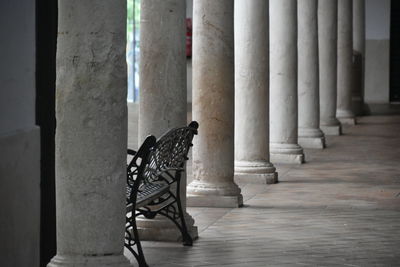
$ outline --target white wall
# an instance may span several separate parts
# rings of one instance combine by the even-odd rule
[[[187,18],[192,18],[193,16],[193,0],[186,0],[186,14]]]
[[[39,129],[35,124],[35,1],[29,0],[0,0],[0,9],[0,123],[0,194],[1,198],[0,207],[0,266],[14,267],[30,266],[34,267],[39,266],[40,210],[40,134]]]
[[[366,0],[366,39],[381,40],[390,39],[390,0]]]
[[[390,14],[390,0],[366,0],[366,30],[365,83],[364,101],[368,104],[385,104],[389,103],[389,92],[390,86],[389,81],[390,75]]]
[[[0,56],[1,60],[0,67],[0,133],[8,132],[33,126],[35,123],[35,93],[34,89],[35,77],[35,22],[34,18],[35,8],[35,1],[23,0],[15,0],[11,1],[0,1],[0,34],[1,38],[0,45]]]

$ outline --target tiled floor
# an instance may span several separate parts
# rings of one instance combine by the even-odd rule
[[[273,185],[241,185],[245,201],[245,207],[234,209],[200,208],[188,208],[189,212],[195,219],[201,236],[192,247],[184,247],[179,244],[160,242],[144,242],[145,255],[150,266],[350,266],[400,266],[400,116],[384,117],[361,117],[357,126],[345,127],[343,136],[327,138],[327,150],[306,150],[306,165],[277,165],[280,183]]]

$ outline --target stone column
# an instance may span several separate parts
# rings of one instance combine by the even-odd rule
[[[356,115],[362,115],[364,102],[363,98],[364,92],[364,82],[365,60],[365,0],[353,0],[353,42],[354,64],[354,84],[353,89],[352,100],[353,110]]]
[[[321,149],[325,147],[325,138],[323,133],[319,127],[320,116],[319,111],[319,84],[318,39],[318,23],[317,18],[318,0],[302,0],[298,2],[298,76],[299,126],[298,130],[299,144],[305,148],[317,148]]]
[[[355,117],[352,108],[352,90],[353,68],[353,53],[352,30],[352,0],[338,0],[338,55],[337,62],[338,66],[337,85],[338,89],[337,108],[337,117],[342,124],[346,124],[355,125]]]
[[[271,161],[281,163],[304,163],[304,158],[303,150],[298,144],[298,113],[297,70],[297,0],[270,0],[270,105],[270,145]]]
[[[338,4],[337,0],[318,0],[318,29],[319,51],[319,71],[320,105],[320,127],[325,135],[341,135],[341,126],[336,117],[337,95],[337,10]]]
[[[235,177],[236,181],[251,182],[273,183],[277,182],[277,173],[275,168],[269,161],[269,71],[268,16],[268,1],[262,0],[240,0],[235,2],[235,17],[234,21],[235,37]]]
[[[131,266],[123,254],[125,215],[126,163],[127,133],[127,87],[125,54],[126,50],[126,1],[92,0],[83,1],[77,0],[60,0],[58,6],[57,76],[56,85],[56,116],[57,120],[56,139],[56,196],[57,218],[57,254],[47,266]]]
[[[193,157],[193,180],[188,189],[188,205],[195,206],[224,207],[237,207],[243,204],[241,191],[234,181],[234,47],[233,24],[234,0],[202,0],[194,1],[193,28],[193,119],[199,122],[199,134],[194,138]]]
[[[148,134],[152,134],[159,137],[169,129],[187,125],[186,49],[185,41],[186,31],[186,7],[185,0],[146,0],[141,2],[140,61],[140,92],[139,115],[139,143],[141,144]],[[159,240],[176,241],[180,239],[181,235],[176,226],[168,219],[162,216],[150,220],[142,219],[137,219],[139,234],[143,240]],[[197,238],[198,232],[192,217],[186,213],[186,220],[188,229],[193,239]],[[186,211],[186,174],[182,179],[182,206]]]

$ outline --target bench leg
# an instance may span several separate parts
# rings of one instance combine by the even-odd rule
[[[127,219],[129,224],[132,227],[134,242],[131,246],[132,241],[131,243],[130,239],[127,244],[127,242],[125,242],[125,246],[135,257],[139,265],[139,267],[149,267],[145,260],[145,259],[142,248],[138,233],[136,222],[136,218],[134,214],[133,213],[132,217]],[[131,233],[128,232],[128,227],[127,230],[127,238],[131,239],[132,237]],[[132,246],[136,245],[136,248],[137,252],[134,251],[132,247]]]
[[[188,246],[192,246],[193,242],[193,240],[188,231],[181,202],[179,190],[180,186],[180,177],[178,177],[177,182],[177,184],[176,195],[170,191],[170,193],[169,191],[170,197],[174,198],[174,202],[168,205],[158,212],[158,214],[160,214],[166,217],[172,221],[178,228],[181,232],[182,236],[183,245]]]
[[[191,246],[193,245],[193,241],[192,238],[189,233],[187,228],[185,219],[181,203],[179,199],[178,199],[177,203],[180,217],[181,221],[182,230],[181,228],[182,235],[183,245],[187,246]]]
[[[178,176],[179,176],[177,180],[177,189],[176,193],[177,199],[177,203],[179,214],[181,221],[181,229],[182,235],[183,245],[188,246],[192,246],[193,244],[193,240],[188,231],[185,219],[181,202],[180,191],[181,173],[179,173]]]

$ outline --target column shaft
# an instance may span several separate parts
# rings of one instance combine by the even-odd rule
[[[299,144],[305,148],[325,148],[325,138],[323,133],[319,127],[320,116],[319,111],[319,78],[318,45],[318,25],[317,16],[318,0],[302,0],[298,2],[298,72],[299,124],[298,135],[299,133]]]
[[[56,195],[57,217],[57,254],[47,266],[131,266],[123,254],[125,216],[126,160],[127,134],[127,95],[125,50],[126,40],[126,1],[90,0],[85,1],[75,0],[59,0],[57,56],[56,111],[57,120],[56,139]]]
[[[362,115],[364,102],[363,98],[364,92],[364,82],[365,60],[365,0],[353,0],[353,37],[354,65],[354,84],[353,89],[352,100],[353,110],[356,115]]]
[[[262,0],[245,1],[241,0],[235,2],[235,101],[235,181],[252,182],[275,183],[277,180],[277,175],[275,167],[269,161],[269,88],[268,21],[268,1]]]
[[[352,0],[338,0],[338,63],[337,61],[338,67],[337,84],[338,88],[337,109],[337,118],[344,124],[355,124],[355,119],[352,107],[352,90],[353,68],[353,52],[352,29]]]
[[[195,206],[236,207],[242,205],[242,198],[239,187],[233,181],[234,173],[234,49],[233,22],[234,0],[203,0],[201,1],[194,1],[193,48],[193,118],[200,123],[199,133],[194,140],[193,155],[193,181],[188,188],[188,204]]]
[[[337,0],[318,0],[318,29],[319,51],[319,71],[320,105],[320,127],[325,135],[341,135],[341,126],[336,117],[337,95],[337,10],[338,4]]]
[[[175,127],[181,127],[187,124],[186,55],[185,37],[186,33],[186,7],[185,0],[147,0],[141,1],[140,62],[140,92],[139,115],[139,143],[143,141],[147,135],[152,134],[159,137],[168,130]],[[177,241],[182,236],[176,226],[167,218],[160,216],[152,220],[139,219],[137,223],[140,236],[144,240],[160,240]],[[186,213],[186,220],[189,231],[194,239],[198,236],[197,228],[192,217]],[[186,174],[182,179],[182,185],[181,189],[183,210],[186,210]]]
[[[270,150],[272,162],[293,163],[302,163],[304,159],[303,149],[297,144],[298,140],[298,107],[297,84],[297,0],[270,0],[270,100]]]

